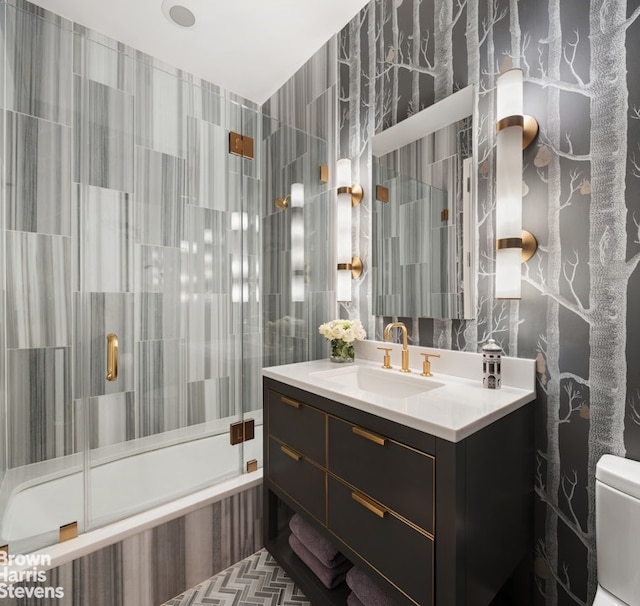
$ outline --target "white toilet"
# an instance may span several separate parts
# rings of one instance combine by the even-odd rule
[[[640,606],[640,462],[634,461],[611,455],[604,455],[596,466],[596,526],[598,587],[593,606]]]

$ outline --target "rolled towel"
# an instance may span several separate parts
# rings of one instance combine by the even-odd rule
[[[364,605],[352,591],[348,596],[347,599],[347,606],[364,606]]]
[[[327,589],[333,589],[345,580],[346,574],[349,569],[352,565],[348,560],[338,566],[333,568],[328,568],[321,563],[299,540],[293,533],[289,537],[289,544],[294,552],[310,569],[323,584]]]
[[[396,606],[396,602],[389,597],[383,591],[376,583],[359,568],[354,566],[346,575],[347,584],[352,591],[362,604],[366,604],[366,606]]]
[[[289,525],[292,532],[307,549],[326,567],[332,568],[345,562],[346,558],[327,540],[323,537],[307,522],[299,514],[294,514],[290,521]]]

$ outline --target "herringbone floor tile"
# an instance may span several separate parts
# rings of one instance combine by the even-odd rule
[[[267,551],[263,549],[162,605],[164,606],[310,606],[310,603],[295,585],[291,579],[279,566]]]

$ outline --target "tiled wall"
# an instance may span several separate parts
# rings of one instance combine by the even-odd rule
[[[49,571],[45,583],[25,583],[26,588],[61,588],[64,595],[61,599],[15,598],[2,598],[2,604],[8,606],[40,606],[45,603],[65,606],[157,606],[260,549],[262,545],[262,487],[258,486],[133,536],[74,561]]]
[[[261,407],[262,332],[260,198],[261,193],[260,146],[255,161],[228,154],[229,129],[261,140],[262,125],[257,108],[220,89],[22,0],[0,2],[0,32],[3,44],[2,148],[4,179],[0,225],[2,294],[0,308],[7,322],[0,322],[0,372],[2,381],[0,415],[0,474],[89,448],[102,447],[236,415]],[[106,382],[106,334],[119,334],[119,376],[116,382]]]

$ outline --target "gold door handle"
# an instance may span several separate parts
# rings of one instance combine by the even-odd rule
[[[112,382],[116,380],[118,375],[118,336],[114,333],[107,334],[107,372],[106,381]]]
[[[299,408],[301,407],[301,403],[289,398],[285,397],[286,396],[281,396],[281,402],[295,408]]]
[[[387,512],[385,509],[364,496],[356,492],[352,492],[352,499],[376,515],[381,518],[383,518]]]
[[[300,461],[303,457],[298,453],[292,449],[284,445],[281,445],[280,449],[284,454],[293,459],[296,461]]]
[[[384,446],[386,442],[386,438],[372,432],[368,431],[356,426],[352,426],[352,433],[364,438],[381,446]]]

